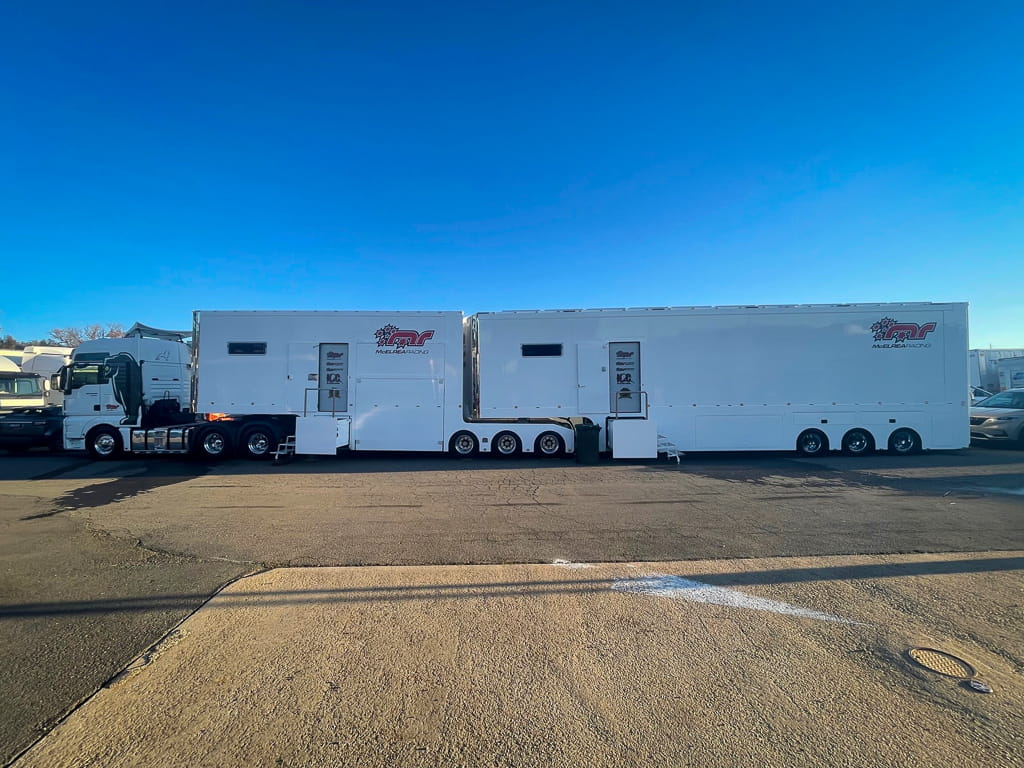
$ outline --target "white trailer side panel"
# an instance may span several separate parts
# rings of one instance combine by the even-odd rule
[[[599,423],[622,407],[614,392],[635,390],[624,405],[635,407],[638,397],[661,433],[683,450],[791,450],[801,429],[819,426],[835,448],[850,427],[868,428],[881,449],[896,426],[917,430],[925,448],[959,448],[968,444],[967,400],[967,304],[862,304],[829,306],[687,308],[483,313],[473,318],[478,325],[479,413],[484,418],[587,415]],[[638,349],[638,362],[620,356],[631,348]],[[601,410],[597,409],[600,388],[609,394]]]
[[[243,415],[302,415],[351,420],[351,447],[363,450],[445,450],[449,436],[462,425],[462,313],[454,312],[203,312],[196,315],[197,375],[197,407],[200,412],[219,412]]]

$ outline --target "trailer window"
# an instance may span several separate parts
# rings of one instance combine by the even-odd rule
[[[266,342],[232,342],[228,344],[228,355],[265,355],[267,346]]]
[[[563,344],[523,344],[521,348],[523,357],[558,357],[562,356]]]

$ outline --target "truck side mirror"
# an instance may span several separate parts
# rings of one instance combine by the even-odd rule
[[[52,390],[57,390],[62,392],[65,394],[70,394],[70,390],[68,388],[68,382],[69,378],[68,373],[68,369],[66,366],[62,366],[57,373],[53,374],[50,379],[50,385]]]

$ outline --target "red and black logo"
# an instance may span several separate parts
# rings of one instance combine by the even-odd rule
[[[915,323],[898,323],[893,317],[885,317],[870,326],[870,330],[876,343],[874,347],[902,347],[911,346],[915,347],[930,346],[930,344],[911,344],[907,342],[923,341],[927,335],[936,329],[938,323],[930,322],[919,325]]]
[[[374,332],[378,347],[394,347],[398,349],[404,349],[408,347],[423,347],[426,341],[434,337],[435,330],[429,330],[421,332],[410,330],[400,330],[397,326],[389,324]]]

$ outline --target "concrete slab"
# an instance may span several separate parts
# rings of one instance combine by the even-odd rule
[[[1024,551],[981,554],[858,556],[629,564],[280,569],[242,580],[224,590],[112,684],[103,689],[16,763],[19,768],[95,765],[286,766],[625,766],[1015,765],[1024,760],[1024,636]],[[915,667],[903,654],[913,646],[935,647],[965,657],[995,693],[974,693],[955,680]]]

